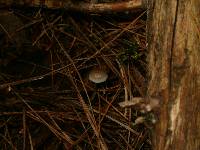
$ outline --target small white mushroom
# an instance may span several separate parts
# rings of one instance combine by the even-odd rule
[[[149,112],[154,109],[158,107],[159,107],[159,99],[153,98],[151,98],[149,104],[145,105],[147,106],[145,107],[147,112]]]
[[[149,104],[148,103],[145,107],[146,111],[149,112],[152,110],[152,106]]]
[[[99,68],[96,68],[92,69],[89,73],[89,80],[95,83],[101,83],[106,81],[108,77],[107,71],[103,69]]]
[[[157,121],[154,117],[151,121],[154,125]]]
[[[144,123],[145,122],[145,118],[141,116],[137,118],[136,117],[135,124],[135,125],[138,124]]]

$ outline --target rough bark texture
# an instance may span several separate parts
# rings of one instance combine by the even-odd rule
[[[149,64],[150,76],[148,88],[148,95],[155,97],[159,96],[162,105],[158,114],[159,120],[155,128],[155,133],[153,139],[155,150],[200,150],[200,27],[200,0],[154,0],[149,3],[150,12],[149,36],[148,35],[150,53],[149,54]]]

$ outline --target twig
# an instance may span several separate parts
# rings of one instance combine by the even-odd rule
[[[23,150],[27,149],[26,148],[26,111],[24,107],[23,110],[23,114],[22,118],[23,122]]]
[[[137,135],[139,134],[140,133],[134,130],[130,127],[127,125],[112,117],[108,115],[104,115],[106,114],[100,112],[97,110],[93,109],[94,112],[102,115],[114,122],[121,126],[122,127],[123,127],[129,131],[135,134],[136,135]]]
[[[128,89],[129,84],[128,81],[126,74],[125,69],[123,65],[121,65],[119,61],[117,61],[121,74],[124,84],[124,94],[125,92],[124,99],[124,103],[127,103],[128,102],[130,97],[128,96],[131,96],[127,93],[131,93],[128,91],[131,89]],[[125,107],[125,111],[124,115],[126,116],[128,111],[127,107],[126,109]]]
[[[45,76],[50,75],[48,74],[44,74],[46,75],[37,76],[26,79],[23,79],[21,80],[8,83],[5,83],[0,85],[0,89],[6,88],[7,87],[21,84],[34,81],[43,79]]]
[[[29,140],[30,146],[30,150],[33,150],[33,143],[31,135],[28,128],[27,129]]]

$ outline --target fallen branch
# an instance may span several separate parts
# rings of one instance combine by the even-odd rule
[[[17,2],[14,0],[3,0],[0,2],[0,6],[2,7],[19,6],[39,7],[43,6],[51,9],[58,8],[63,8],[67,10],[78,11],[90,13],[96,13],[115,12],[121,12],[125,11],[136,10],[145,9],[146,7],[146,0],[131,0],[126,2],[122,2],[104,3],[95,3],[77,2],[73,2],[69,0],[29,0],[31,1],[23,0],[18,0]]]
[[[108,12],[120,12],[132,10],[136,10],[144,8],[146,6],[143,4],[143,0],[129,0],[131,1],[123,2],[106,3],[83,3],[83,2],[75,4],[72,3],[71,5],[65,6],[67,8],[73,10],[85,12],[99,13]]]

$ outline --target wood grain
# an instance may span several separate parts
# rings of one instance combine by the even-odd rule
[[[199,29],[200,23],[200,0],[190,0],[186,1],[182,0],[155,0],[148,4],[150,9],[148,40],[149,40],[149,67],[150,73],[149,77],[150,79],[148,87],[148,95],[153,96],[162,96],[162,105],[160,109],[159,122],[155,127],[154,142],[153,140],[155,150],[200,150],[200,99],[199,101],[200,93],[200,41],[200,33]]]

